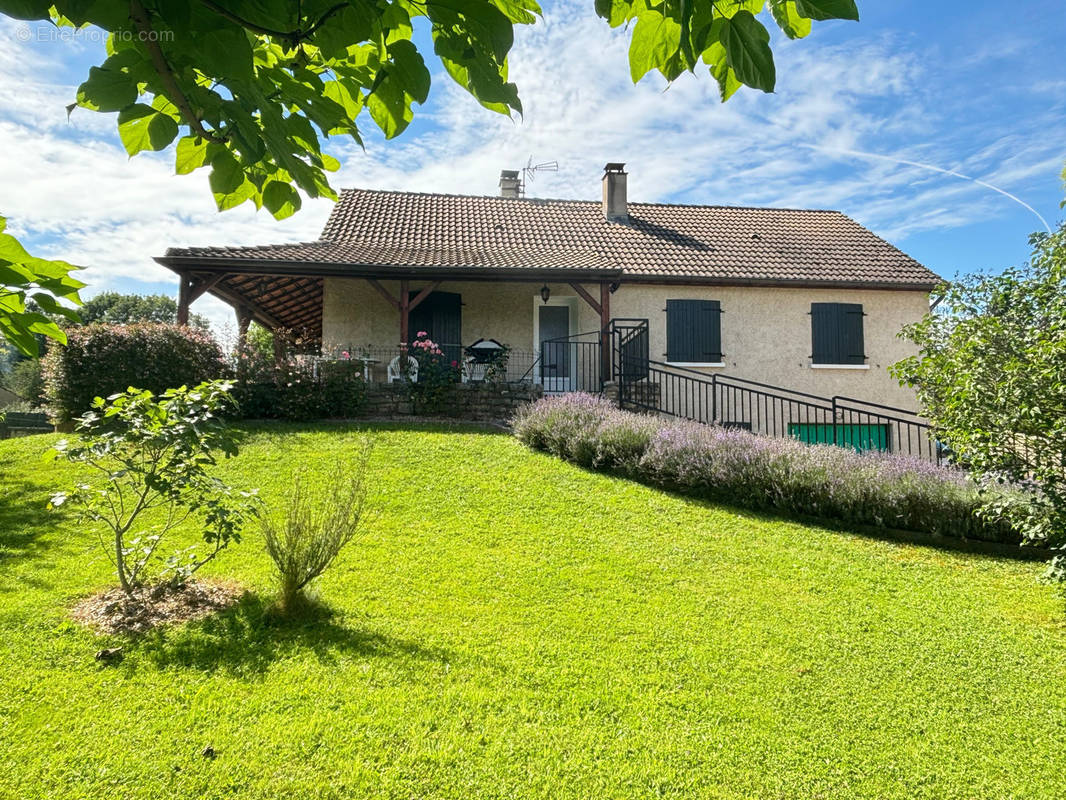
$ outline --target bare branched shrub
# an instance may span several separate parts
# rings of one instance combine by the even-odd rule
[[[294,476],[284,517],[265,513],[261,516],[261,526],[267,552],[275,564],[279,579],[279,605],[282,613],[290,613],[303,598],[304,589],[327,569],[343,548],[356,535],[365,516],[366,473],[374,441],[366,436],[359,444],[350,462],[326,476],[317,475],[305,469],[298,471]]]

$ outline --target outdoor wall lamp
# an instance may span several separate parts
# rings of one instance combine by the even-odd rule
[[[549,301],[551,293],[550,288],[545,284],[540,290],[540,295],[542,299],[545,304]]]

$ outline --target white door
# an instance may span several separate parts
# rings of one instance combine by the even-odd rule
[[[565,297],[551,300],[545,304],[538,298],[535,315],[535,336],[540,362],[536,377],[547,393],[559,393],[573,391],[575,387],[574,373],[577,359],[576,347],[568,338],[573,335],[576,312],[576,298]]]

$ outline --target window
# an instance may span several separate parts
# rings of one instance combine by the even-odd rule
[[[722,361],[720,316],[722,312],[719,300],[667,300],[667,362],[717,364]]]
[[[861,304],[834,303],[811,303],[812,344],[812,363],[816,365],[865,365],[863,326],[864,313]]]

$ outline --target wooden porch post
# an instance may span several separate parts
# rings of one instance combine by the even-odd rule
[[[410,343],[409,334],[409,313],[410,309],[409,286],[409,281],[405,279],[400,281],[400,296],[399,300],[400,322],[400,339],[402,347],[405,351]]]
[[[237,346],[238,352],[244,352],[247,344],[247,336],[248,330],[251,320],[251,315],[248,309],[241,305],[237,305],[234,310],[236,315],[238,331]]]
[[[275,367],[281,369],[285,364],[288,357],[290,345],[290,338],[287,332],[280,328],[273,331]]]
[[[608,282],[600,282],[600,302],[601,348],[601,381],[605,382],[613,379],[612,370],[612,359],[610,329],[610,286]]]
[[[191,301],[191,279],[186,273],[181,273],[179,277],[179,287],[176,322],[180,326],[187,326],[189,319],[189,308]]]

